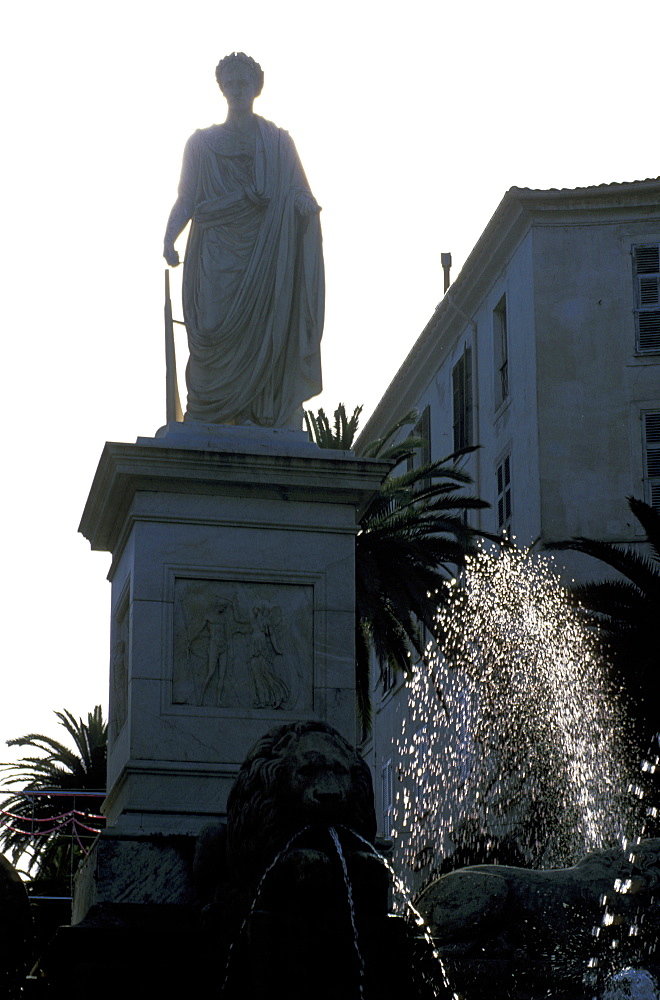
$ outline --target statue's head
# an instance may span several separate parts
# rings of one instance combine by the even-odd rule
[[[223,94],[225,93],[224,80],[237,73],[249,75],[254,84],[254,97],[258,96],[262,91],[264,79],[264,74],[260,65],[252,58],[241,52],[234,52],[222,59],[216,68],[216,79]]]

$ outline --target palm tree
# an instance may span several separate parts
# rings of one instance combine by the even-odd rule
[[[382,681],[388,669],[409,674],[415,658],[424,659],[426,648],[424,628],[434,637],[436,630],[436,611],[446,592],[446,586],[469,553],[475,551],[479,538],[501,541],[499,537],[470,528],[466,522],[466,512],[490,506],[484,501],[458,492],[472,480],[455,462],[473,447],[435,461],[425,463],[397,475],[390,471],[361,519],[356,542],[356,687],[359,714],[365,730],[371,724],[370,651],[374,650]],[[403,441],[391,443],[401,429],[418,422],[418,414],[412,410],[389,428],[383,437],[363,447],[362,456],[382,459],[394,467],[412,459],[426,440],[409,434]],[[350,448],[354,439],[361,407],[357,407],[349,421],[342,403],[335,412],[334,434],[323,411],[306,415],[308,432],[320,447]]]
[[[549,544],[548,549],[572,549],[599,560],[618,572],[622,577],[573,586],[569,591],[571,598],[584,610],[587,623],[597,631],[605,655],[611,666],[613,686],[624,693],[639,739],[648,746],[660,727],[658,708],[660,696],[660,657],[658,653],[658,622],[660,618],[660,512],[635,497],[627,497],[630,510],[643,527],[651,554],[646,554],[622,545],[580,537]]]
[[[96,706],[84,723],[66,710],[54,713],[74,744],[75,750],[46,735],[32,733],[7,741],[7,745],[38,750],[39,756],[26,756],[14,763],[0,765],[7,773],[5,783],[13,786],[20,784],[22,789],[11,794],[4,803],[0,815],[5,825],[0,828],[0,849],[11,853],[14,863],[22,856],[27,856],[27,873],[35,873],[39,880],[54,880],[62,883],[70,877],[101,827],[103,821],[95,814],[105,793],[106,775],[107,725],[100,706]],[[97,792],[97,798],[75,795],[81,792]]]
[[[356,407],[351,417],[347,417],[344,404],[340,403],[334,414],[334,422],[332,427],[322,407],[316,415],[311,411],[304,411],[304,419],[309,438],[320,447],[330,449],[347,450],[351,449],[356,435],[362,406]]]

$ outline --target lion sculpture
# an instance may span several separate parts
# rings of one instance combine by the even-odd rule
[[[660,942],[660,839],[647,839],[626,849],[614,848],[592,852],[569,869],[533,870],[497,865],[477,865],[455,870],[438,878],[421,892],[416,903],[431,928],[435,943],[458,989],[469,1000],[488,994],[492,998],[520,995],[545,997],[550,986],[558,997],[565,990],[577,990],[588,970],[602,983],[605,976],[627,966],[645,967],[658,974],[657,947]]]
[[[202,837],[199,845],[222,859],[214,905],[218,917],[211,940],[225,942],[226,971],[222,994],[228,999],[270,995],[280,987],[290,1000],[310,996],[323,1000],[360,993],[368,997],[423,996],[410,985],[412,961],[391,962],[391,955],[404,956],[407,946],[404,933],[387,914],[389,874],[373,847],[376,825],[370,769],[355,750],[337,731],[323,722],[298,722],[273,728],[251,748],[243,764],[228,799],[226,829]]]
[[[333,727],[321,722],[298,722],[273,728],[252,747],[243,764],[228,799],[227,814],[226,857],[228,868],[238,880],[251,883],[261,877],[267,866],[289,841],[307,827],[350,827],[371,844],[375,840],[376,828],[371,774],[367,765],[352,746]]]

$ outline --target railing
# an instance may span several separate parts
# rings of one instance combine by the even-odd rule
[[[100,803],[107,793],[103,790],[94,791],[50,789],[30,790],[19,790],[1,789],[0,794],[9,799],[13,808],[0,807],[0,833],[5,829],[18,834],[37,845],[39,838],[70,835],[71,845],[77,844],[83,855],[87,855],[91,846],[91,835],[97,836],[105,826],[105,816],[86,808],[77,808],[80,800],[95,800]],[[71,807],[47,816],[39,815],[39,800],[53,800],[65,798]],[[23,797],[31,803],[31,809],[23,812],[16,812],[16,802]],[[66,899],[71,897],[34,895],[34,899]],[[72,865],[74,853],[72,849],[71,854]]]

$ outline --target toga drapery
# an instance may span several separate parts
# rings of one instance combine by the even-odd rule
[[[324,276],[320,224],[316,211],[305,218],[296,209],[296,195],[311,195],[293,142],[288,133],[257,115],[256,155],[221,153],[220,125],[196,131],[186,144],[177,206],[178,214],[193,219],[184,260],[183,303],[190,353],[186,374],[188,400],[185,420],[219,423],[251,423],[275,427],[288,426],[303,402],[321,391],[320,343],[324,311]]]

